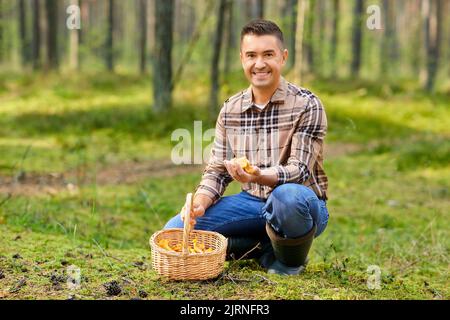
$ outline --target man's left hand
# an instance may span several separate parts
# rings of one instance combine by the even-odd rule
[[[224,160],[224,164],[228,172],[234,180],[235,180],[241,183],[257,183],[258,178],[261,174],[261,170],[257,167],[256,166],[252,166],[255,172],[252,174],[245,172],[239,164],[233,161]]]

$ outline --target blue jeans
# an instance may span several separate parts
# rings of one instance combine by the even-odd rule
[[[220,233],[227,237],[241,236],[260,238],[266,237],[265,225],[267,221],[281,235],[287,238],[296,238],[304,235],[312,229],[313,225],[317,225],[315,237],[319,236],[326,228],[329,216],[325,201],[319,199],[311,189],[300,184],[288,183],[279,186],[274,189],[266,201],[242,191],[238,194],[223,197],[208,209],[203,216],[196,219],[195,229],[213,231]],[[178,214],[167,222],[164,228],[183,228],[183,222]]]

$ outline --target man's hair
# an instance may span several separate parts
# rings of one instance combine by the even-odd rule
[[[284,39],[283,34],[280,28],[273,22],[268,20],[261,19],[257,19],[251,21],[242,28],[241,35],[241,43],[244,37],[244,36],[249,34],[254,35],[260,36],[265,35],[274,35],[280,42],[282,48],[284,48]]]

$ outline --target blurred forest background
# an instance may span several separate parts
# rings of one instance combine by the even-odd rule
[[[0,299],[101,299],[105,298],[202,299],[449,299],[448,274],[450,242],[450,45],[450,0],[63,0],[0,0]],[[284,77],[315,92],[324,104],[328,119],[324,166],[330,181],[329,224],[325,233],[314,242],[307,272],[299,277],[283,278],[266,274],[254,261],[230,261],[220,278],[209,282],[174,283],[158,278],[150,267],[149,237],[182,207],[186,193],[193,191],[201,176],[203,165],[175,165],[170,159],[175,142],[170,138],[175,129],[184,128],[195,134],[191,142],[206,145],[205,129],[213,128],[219,108],[226,98],[248,86],[239,61],[240,30],[249,20],[262,17],[274,21],[282,28],[290,55]],[[81,286],[76,288],[65,285],[70,264],[81,270]],[[369,265],[380,269],[380,290],[371,290],[367,285]],[[240,186],[233,181],[225,195],[239,192]],[[199,142],[194,122],[202,121]]]
[[[156,102],[158,108],[168,108],[167,93],[183,78],[210,78],[213,91],[218,91],[217,83],[226,83],[227,75],[241,68],[238,58],[240,28],[253,18],[263,18],[275,20],[284,29],[287,47],[290,51],[289,70],[296,69],[302,73],[330,79],[358,78],[388,83],[401,82],[420,86],[427,90],[448,90],[450,50],[449,19],[445,19],[450,3],[443,0],[381,0],[377,1],[359,0],[351,1],[329,0],[282,0],[278,1],[260,0],[176,1],[134,0],[125,1],[111,0],[0,0],[0,66],[2,71],[27,72],[46,72],[54,70],[64,72],[93,72],[97,71],[150,73],[161,92],[162,100]],[[66,25],[67,19],[73,22],[72,13],[79,14],[80,29],[70,30]],[[374,13],[379,20],[372,31],[366,22]],[[79,12],[67,9],[73,3],[80,8]],[[367,8],[377,6],[377,12]],[[166,89],[164,83],[172,83]]]

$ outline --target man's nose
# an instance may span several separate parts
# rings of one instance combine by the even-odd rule
[[[260,69],[264,68],[265,67],[265,63],[262,57],[257,57],[255,63],[255,68]]]

